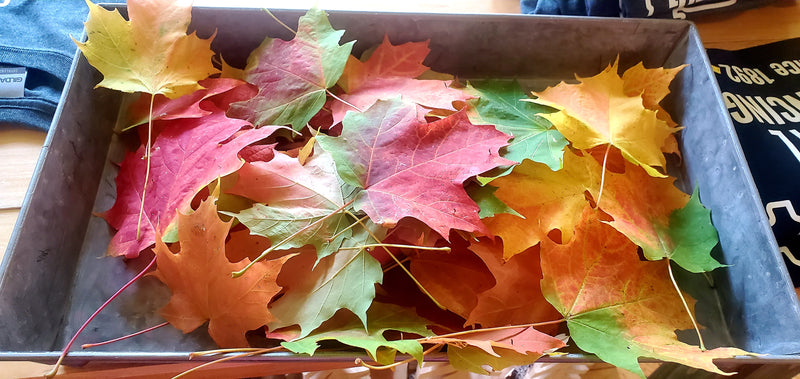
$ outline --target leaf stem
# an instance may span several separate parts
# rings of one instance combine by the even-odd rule
[[[334,98],[335,99],[351,107],[360,113],[364,113],[362,112],[364,111],[354,105],[339,97],[331,92],[330,90],[326,89],[327,94]]]
[[[448,247],[431,247],[411,245],[397,244],[387,244],[380,243],[376,244],[368,244],[359,246],[351,247],[343,247],[339,250],[354,250],[370,248],[383,247],[405,248],[412,249],[424,250],[429,251],[437,251],[450,252],[452,248]]]
[[[298,31],[296,31],[284,23],[273,14],[269,9],[265,8],[264,7],[264,11],[278,23],[285,28],[291,32],[296,35]]]
[[[140,204],[140,209],[138,214],[138,218],[136,232],[136,239],[139,240],[140,236],[142,218],[144,210],[144,205],[147,186],[150,174],[151,153],[152,135],[152,120],[154,101],[155,94],[151,93],[148,117],[148,138],[144,154],[145,159],[146,157],[146,170],[142,193],[142,198]]]
[[[697,334],[699,342],[699,346],[702,351],[706,350],[702,336],[700,332],[699,327],[680,289],[674,276],[672,267],[669,259],[666,260],[671,281],[678,294],[689,317]]]
[[[423,343],[427,340],[439,338],[449,338],[474,333],[490,331],[496,331],[520,328],[543,326],[547,325],[558,324],[566,321],[566,319],[558,319],[560,320],[555,320],[540,322],[526,324],[512,325],[498,327],[484,328],[462,331],[440,335],[432,336],[428,337],[424,337],[417,339],[418,342]]]
[[[602,197],[606,172],[607,164],[607,160],[610,152],[611,144],[608,144],[605,152],[602,166],[601,177],[600,189],[598,195],[595,205],[595,207],[599,207],[600,200]]]
[[[409,259],[407,256],[406,258],[399,262],[392,262],[392,264],[384,268],[383,271],[385,273],[404,263],[408,261]]]
[[[175,379],[183,377],[191,373],[214,364],[232,360],[234,359],[257,355],[276,351],[285,350],[283,347],[279,346],[277,347],[260,349],[253,351],[243,353],[222,358],[207,362],[198,366],[194,367],[179,374],[173,377],[172,379]]]
[[[241,276],[251,267],[257,262],[262,260],[270,253],[287,242],[296,237],[310,228],[313,227],[338,213],[343,211],[352,204],[356,200],[351,200],[329,214],[298,230],[291,235],[285,238],[276,244],[271,246],[258,257],[240,270],[232,273],[232,277],[236,278]]]
[[[383,246],[384,251],[390,256],[409,277],[415,284],[435,305],[441,309],[447,309],[436,300],[433,296],[413,275],[387,247]],[[359,218],[356,222],[360,224],[370,235],[377,243],[381,241]],[[347,214],[354,218],[356,218],[353,214],[348,211]]]
[[[363,218],[357,220],[357,222],[353,223],[347,227],[328,238],[328,241],[332,241],[334,240],[347,231],[358,225],[360,221],[364,221],[369,218],[368,217],[368,216],[361,217]]]
[[[194,352],[190,353],[189,359],[191,359],[202,356],[214,355],[219,354],[236,353],[253,352],[263,350],[263,348],[226,348],[222,349],[218,349],[202,351]]]
[[[154,256],[148,265],[139,273],[117,291],[98,308],[84,323],[70,340],[66,346],[52,370],[45,374],[45,377],[50,378],[55,376],[64,359],[67,355],[69,350],[77,338],[94,318],[109,304],[126,289],[144,275],[156,262],[156,256]]]
[[[365,363],[361,358],[357,358],[354,363],[363,367],[368,368],[372,370],[382,370],[391,369],[399,366],[405,364],[415,361],[417,359],[412,357],[405,360],[396,362],[392,364],[386,365],[382,365],[378,366]],[[426,350],[422,354],[423,356],[427,355],[441,348],[446,344],[439,343]]]
[[[102,342],[85,344],[81,345],[81,348],[85,349],[100,346],[117,342],[143,334],[162,327],[169,325],[169,322],[166,322],[153,326],[137,332],[120,337],[105,341]]]

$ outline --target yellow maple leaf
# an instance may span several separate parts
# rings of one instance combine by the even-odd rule
[[[640,93],[630,97],[626,92],[623,79],[618,75],[616,64],[608,67],[598,75],[586,78],[578,78],[579,84],[560,83],[541,92],[533,92],[538,98],[535,102],[556,108],[559,112],[540,115],[546,118],[578,149],[587,149],[597,146],[608,144],[619,149],[627,160],[644,168],[652,176],[662,177],[666,176],[653,167],[665,167],[666,162],[662,149],[668,136],[677,130],[658,118],[655,111],[646,108]]]
[[[85,23],[87,38],[85,43],[75,42],[91,64],[103,74],[104,78],[97,86],[127,92],[143,92],[153,94],[162,94],[170,98],[176,98],[200,88],[197,82],[217,72],[210,61],[214,53],[210,48],[212,38],[202,40],[194,33],[186,35],[191,18],[191,0],[147,0],[129,1],[128,10],[130,21],[126,21],[117,10],[109,11],[87,0],[90,13],[89,20]]]
[[[662,108],[659,104],[670,92],[669,85],[675,77],[683,68],[687,66],[686,64],[673,68],[667,68],[659,67],[651,69],[645,68],[641,62],[625,71],[622,76],[625,91],[628,96],[632,96],[641,95],[645,108],[655,111],[658,118],[664,121],[671,127],[677,127],[678,125],[671,117],[667,111]],[[667,139],[662,147],[662,152],[669,153],[680,154],[678,143],[673,133]]]
[[[572,239],[575,227],[581,219],[581,211],[587,204],[585,192],[597,197],[600,188],[601,166],[590,156],[578,156],[566,150],[564,156],[564,168],[553,172],[547,165],[527,160],[515,168],[511,174],[496,179],[491,183],[499,187],[494,195],[506,204],[514,204],[514,209],[525,218],[503,213],[484,219],[484,223],[492,234],[501,238],[504,246],[503,258],[507,260],[546,239],[549,232],[555,229],[560,230],[564,244]]]

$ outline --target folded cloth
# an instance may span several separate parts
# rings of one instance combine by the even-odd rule
[[[64,84],[69,72],[76,48],[70,36],[80,40],[83,30],[83,24],[88,14],[88,8],[84,0],[0,0],[0,123],[17,124],[36,129],[47,130],[57,107]]]
[[[697,15],[728,10],[749,8],[765,4],[770,0],[521,0],[521,13],[530,14],[600,16],[642,18],[650,17],[663,18],[686,19]]]

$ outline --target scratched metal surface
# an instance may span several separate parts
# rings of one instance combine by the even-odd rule
[[[675,81],[671,100],[666,107],[677,121],[686,127],[681,136],[683,159],[671,168],[687,192],[699,184],[702,202],[710,208],[722,242],[714,254],[731,267],[713,272],[711,284],[704,278],[681,273],[681,281],[698,300],[698,318],[709,326],[707,339],[713,344],[729,344],[760,353],[787,354],[800,352],[800,309],[781,259],[698,36],[692,24],[679,21],[508,15],[458,15],[331,12],[330,19],[335,28],[347,30],[343,40],[357,40],[355,54],[379,43],[386,33],[394,43],[430,39],[431,54],[425,63],[437,71],[452,73],[463,78],[516,77],[536,87],[575,77],[594,75],[618,56],[623,69],[642,61],[649,67],[688,64]],[[114,200],[115,161],[121,160],[122,146],[112,132],[122,99],[120,94],[93,87],[101,78],[81,57],[76,62],[55,125],[51,131],[0,272],[0,359],[52,362],[77,328],[102,302],[144,267],[146,258],[128,261],[103,256],[112,233],[104,221],[92,214],[110,208]],[[218,31],[213,47],[231,64],[242,67],[249,52],[267,36],[289,39],[291,35],[261,10],[195,9],[193,25],[204,38]],[[168,300],[169,291],[152,278],[144,278],[108,307],[79,338],[77,345],[118,337],[162,322],[155,311]],[[215,347],[204,330],[185,335],[172,328],[162,328],[143,337],[87,351],[74,351],[67,362],[106,361],[157,362],[185,359],[189,352]],[[295,27],[299,11],[272,11],[289,25]],[[333,354],[313,358],[333,360],[352,359],[352,355]],[[250,359],[276,360],[297,359],[283,354]],[[587,359],[591,357],[571,355],[564,360]]]

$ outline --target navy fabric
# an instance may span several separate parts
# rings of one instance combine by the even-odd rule
[[[521,0],[521,13],[534,14],[566,15],[585,16],[616,17],[620,15],[619,1],[614,0]]]
[[[27,78],[25,83],[24,98],[0,98],[0,122],[23,125],[32,128],[44,130],[48,129],[55,111],[77,47],[69,36],[80,39],[83,32],[83,24],[88,14],[88,8],[84,0],[0,0],[0,67],[27,67]]]
[[[689,19],[697,15],[720,12],[729,10],[750,8],[765,4],[772,0],[521,0],[521,12],[528,14],[595,16],[645,18],[649,17],[660,18]]]

